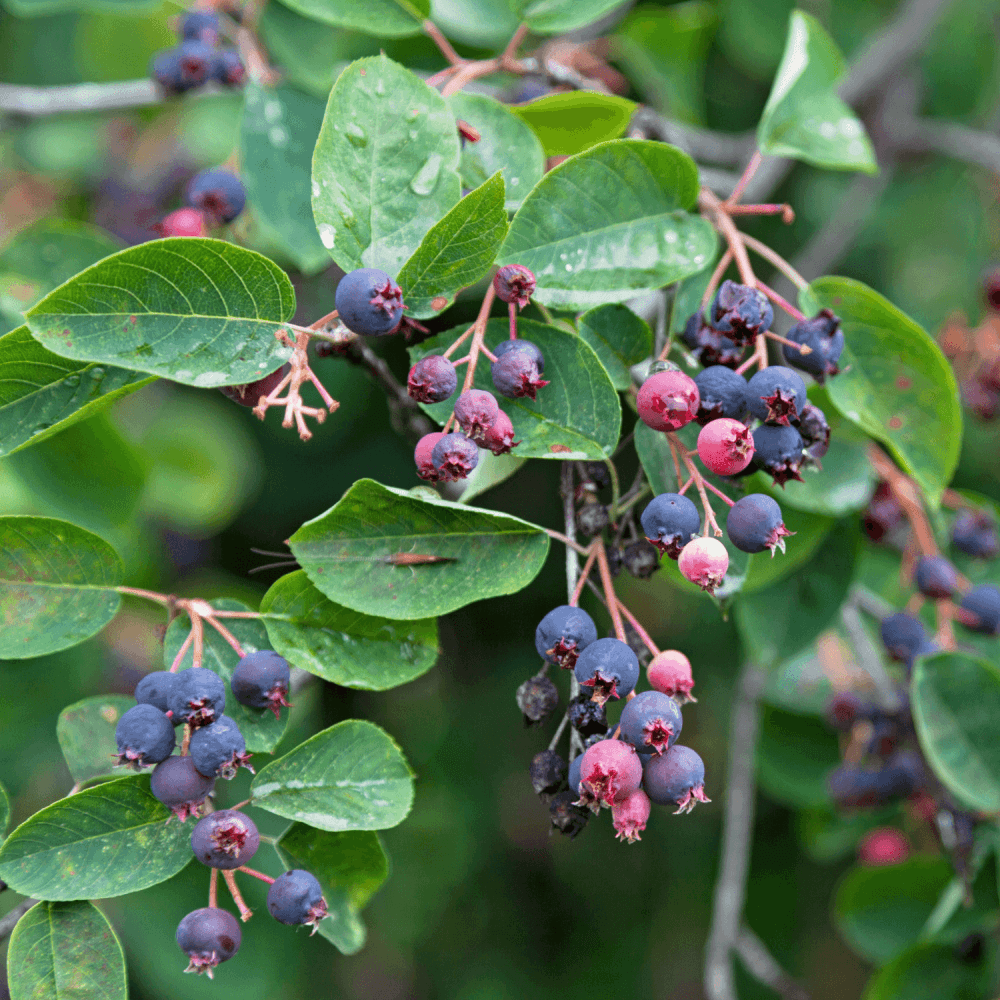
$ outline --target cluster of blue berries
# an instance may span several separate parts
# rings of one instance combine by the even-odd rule
[[[180,29],[181,40],[177,46],[158,53],[151,60],[150,75],[168,94],[177,95],[202,86],[210,81],[233,87],[241,85],[247,75],[237,50],[218,47],[220,28],[218,15],[214,11],[195,10],[187,12],[181,19]]]
[[[243,184],[237,176],[222,168],[215,168],[199,172],[190,180],[185,190],[185,206],[166,215],[153,229],[162,237],[202,237],[207,235],[210,228],[230,223],[242,213],[246,204],[246,192]]]

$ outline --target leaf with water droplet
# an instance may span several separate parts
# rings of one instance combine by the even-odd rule
[[[441,167],[442,157],[436,152],[430,155],[411,179],[409,185],[411,191],[422,197],[430,195],[434,190]]]

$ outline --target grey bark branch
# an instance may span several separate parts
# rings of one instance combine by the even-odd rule
[[[20,918],[32,907],[39,901],[29,898],[24,900],[2,918],[0,918],[0,940],[6,938],[13,930]]]
[[[345,356],[350,361],[366,369],[385,392],[394,429],[416,440],[435,429],[418,405],[408,394],[406,387],[397,381],[387,363],[358,338],[347,348]]]
[[[74,85],[49,87],[0,84],[0,113],[16,114],[31,117],[62,113],[115,110],[148,106],[163,103],[163,92],[151,78],[109,83],[86,83]]]
[[[749,927],[744,924],[741,928],[735,942],[735,949],[746,969],[759,981],[770,987],[786,1000],[810,1000],[809,993],[783,969],[770,953],[766,946]]]

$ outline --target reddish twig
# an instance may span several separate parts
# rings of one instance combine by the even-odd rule
[[[570,606],[577,606],[581,594],[597,557],[597,547],[604,544],[598,539],[591,544],[589,553],[577,581],[569,602]]]
[[[620,640],[625,642],[626,638],[623,624],[617,601],[606,553],[603,545],[599,540],[595,540],[594,549],[596,553],[598,566],[607,607],[612,619],[616,636]]]
[[[801,311],[791,304],[781,295],[758,279],[757,280],[757,288],[789,315],[798,321],[804,320],[806,317]]]
[[[468,62],[457,53],[443,33],[431,20],[428,19],[423,21],[421,26],[424,32],[435,42],[442,54],[452,66],[460,66]]]
[[[233,649],[241,659],[245,654],[241,645],[232,633],[216,619],[214,615],[207,618],[208,623],[212,626]]]
[[[245,866],[240,866],[235,870],[245,873],[262,881],[268,884],[273,884],[275,879],[265,874]]]
[[[620,611],[644,643],[654,656],[659,655],[660,651],[654,643],[646,631],[635,617],[628,609],[620,599],[616,597],[616,602]]]
[[[208,904],[209,908],[218,908],[218,881],[219,869],[211,867],[210,872],[209,897]]]
[[[237,885],[234,871],[230,870],[223,870],[222,874],[232,897],[239,910],[242,922],[246,922],[251,918],[252,912],[245,902]]]
[[[762,155],[758,149],[753,154],[732,192],[728,197],[723,204],[727,212],[731,206],[735,206],[738,202],[748,184],[755,174],[762,161]]]
[[[194,633],[192,628],[175,657],[168,672],[175,673],[178,671],[186,653],[193,641]]]

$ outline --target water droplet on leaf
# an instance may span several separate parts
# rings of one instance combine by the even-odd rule
[[[356,147],[362,148],[366,146],[368,141],[367,134],[361,126],[352,122],[346,126],[344,130],[349,142]]]
[[[442,157],[439,153],[433,153],[427,159],[411,180],[409,186],[412,191],[419,196],[428,196],[433,192],[441,169]]]

